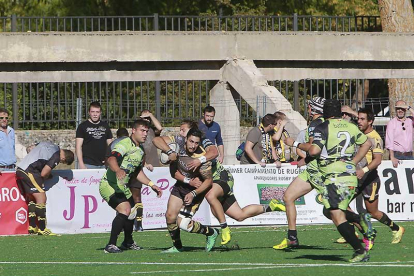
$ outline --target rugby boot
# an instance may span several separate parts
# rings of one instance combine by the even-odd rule
[[[269,204],[270,209],[273,211],[281,211],[285,212],[286,210],[285,204],[284,206],[280,201],[276,199],[272,199]]]
[[[231,231],[229,227],[227,226],[226,228],[222,229],[221,240],[221,245],[225,245],[230,242],[231,238]]]
[[[117,247],[118,246],[111,244],[109,244],[105,247],[104,252],[107,253],[122,253],[122,250]]]
[[[46,228],[43,231],[39,229],[37,233],[38,235],[47,236],[60,236],[60,235],[53,233],[50,229]]]
[[[364,253],[360,254],[356,252],[354,253],[352,257],[352,258],[348,261],[352,263],[361,262],[368,262],[370,258],[368,251],[364,250]]]
[[[299,248],[299,243],[297,239],[295,240],[290,240],[286,238],[279,244],[272,247],[274,248],[272,249],[281,250],[289,248],[293,249],[298,248]]]
[[[179,253],[184,251],[184,249],[183,248],[179,249],[174,246],[172,246],[172,247],[161,252],[162,253]]]
[[[211,236],[207,236],[206,239],[206,243],[205,250],[206,252],[210,252],[215,245],[216,240],[219,234],[219,231],[217,229],[213,228],[214,232]]]
[[[404,227],[400,226],[399,225],[399,230],[397,231],[392,231],[393,235],[393,238],[391,243],[394,244],[400,243],[403,235],[405,231]]]
[[[120,247],[121,250],[142,250],[143,248],[137,245],[135,242],[131,243],[127,243],[123,242]]]

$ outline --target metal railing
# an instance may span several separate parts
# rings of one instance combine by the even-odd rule
[[[0,106],[8,109],[13,115],[15,126],[22,129],[74,129],[76,125],[76,103],[78,98],[82,99],[82,120],[88,116],[88,106],[93,101],[98,101],[102,104],[103,110],[102,117],[114,128],[122,126],[129,126],[141,110],[148,109],[156,115],[165,126],[177,126],[182,119],[197,119],[201,117],[203,108],[209,104],[210,91],[218,81],[172,81],[114,82],[86,82],[58,83],[6,83],[0,84]],[[368,82],[381,82],[382,85],[373,85],[369,88],[372,95],[384,95],[384,98],[366,98],[365,80],[347,79],[335,79],[333,80],[302,80],[297,82],[281,80],[270,81],[269,84],[276,87],[288,100],[297,111],[306,116],[306,101],[315,96],[320,96],[328,99],[335,98],[355,109],[365,106],[372,108],[375,114],[390,116],[384,112],[389,103],[386,80],[372,80]],[[244,99],[239,96],[235,99],[240,115],[241,125],[246,126],[256,125],[257,113],[253,110],[266,110],[266,101],[260,98]],[[231,103],[222,101],[220,105],[225,106]],[[256,103],[251,107],[247,102]]]
[[[49,16],[43,17],[19,17],[15,15],[4,17],[0,17],[0,32],[85,32],[108,31],[220,31],[328,31],[351,32],[366,32],[381,31],[381,22],[379,16],[322,16],[302,15],[260,16],[175,16],[154,14],[146,16],[76,16],[54,17]]]
[[[0,106],[5,107],[13,114],[13,94],[17,95],[18,108],[17,117],[12,116],[18,121],[15,126],[22,129],[75,129],[77,119],[77,98],[82,99],[82,120],[87,118],[89,104],[93,101],[99,101],[102,106],[102,118],[114,128],[127,127],[134,121],[142,110],[147,109],[157,116],[165,126],[176,126],[184,119],[201,119],[203,109],[209,102],[210,89],[215,85],[217,81],[144,81],[142,82],[89,82],[83,83],[79,82],[67,83],[21,83],[17,84],[5,83],[0,85]],[[256,118],[256,114],[250,106],[241,97],[235,100],[239,108],[242,124],[252,125]]]

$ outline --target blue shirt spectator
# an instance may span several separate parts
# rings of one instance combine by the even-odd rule
[[[6,171],[7,170],[14,170],[16,162],[15,147],[15,133],[13,128],[8,125],[9,117],[9,113],[5,108],[0,108],[0,153],[1,151],[0,158],[0,170]]]
[[[219,153],[219,157],[216,159],[221,163],[223,163],[224,155],[224,147],[223,140],[221,134],[221,129],[219,124],[215,122],[214,121],[215,113],[215,109],[211,106],[207,106],[206,108],[205,106],[203,113],[203,117],[198,123],[198,127],[213,144],[217,145],[217,146]]]

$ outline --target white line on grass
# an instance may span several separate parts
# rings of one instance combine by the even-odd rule
[[[189,262],[183,263],[174,263],[152,262],[34,262],[12,261],[1,261],[0,264],[64,264],[87,265],[148,265],[188,265],[211,266],[242,266],[265,267],[271,266],[274,267],[304,267],[327,266],[361,266],[368,267],[373,266],[377,267],[381,266],[388,267],[414,267],[414,264],[407,264],[409,263],[413,263],[414,261],[407,261],[395,263],[396,262],[371,262],[367,263],[341,264],[294,264],[272,263],[193,263]]]
[[[265,266],[242,267],[238,268],[237,267],[233,268],[204,269],[182,270],[157,271],[134,272],[130,272],[130,274],[137,274],[168,273],[192,272],[211,272],[224,271],[247,270],[265,269],[288,268],[300,268],[319,267],[323,266],[326,267],[330,266],[353,267],[357,266],[368,267],[414,267],[414,265],[407,265],[387,264],[383,265],[369,264],[364,264],[359,264],[284,264]]]

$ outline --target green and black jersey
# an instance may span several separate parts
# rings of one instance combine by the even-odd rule
[[[125,185],[127,184],[133,172],[138,169],[142,168],[145,154],[142,145],[137,146],[131,138],[121,139],[113,148],[111,155],[116,154],[119,167],[126,172],[126,177],[121,181],[116,179],[116,173],[109,168],[103,177],[103,179],[107,180],[110,185],[124,184]]]
[[[324,122],[324,118],[323,117],[319,117],[312,121],[311,121],[307,129],[306,128],[305,138],[305,142],[308,143],[311,137],[312,139],[314,135],[314,130],[316,127]]]
[[[367,141],[367,136],[360,131],[357,126],[342,119],[328,119],[323,123],[316,127],[314,131],[314,136],[313,145],[317,146],[321,149],[321,153],[318,159],[318,165],[321,172],[325,177],[329,177],[356,176],[356,171],[355,165],[352,161],[353,157],[354,157],[357,145],[361,145]]]

